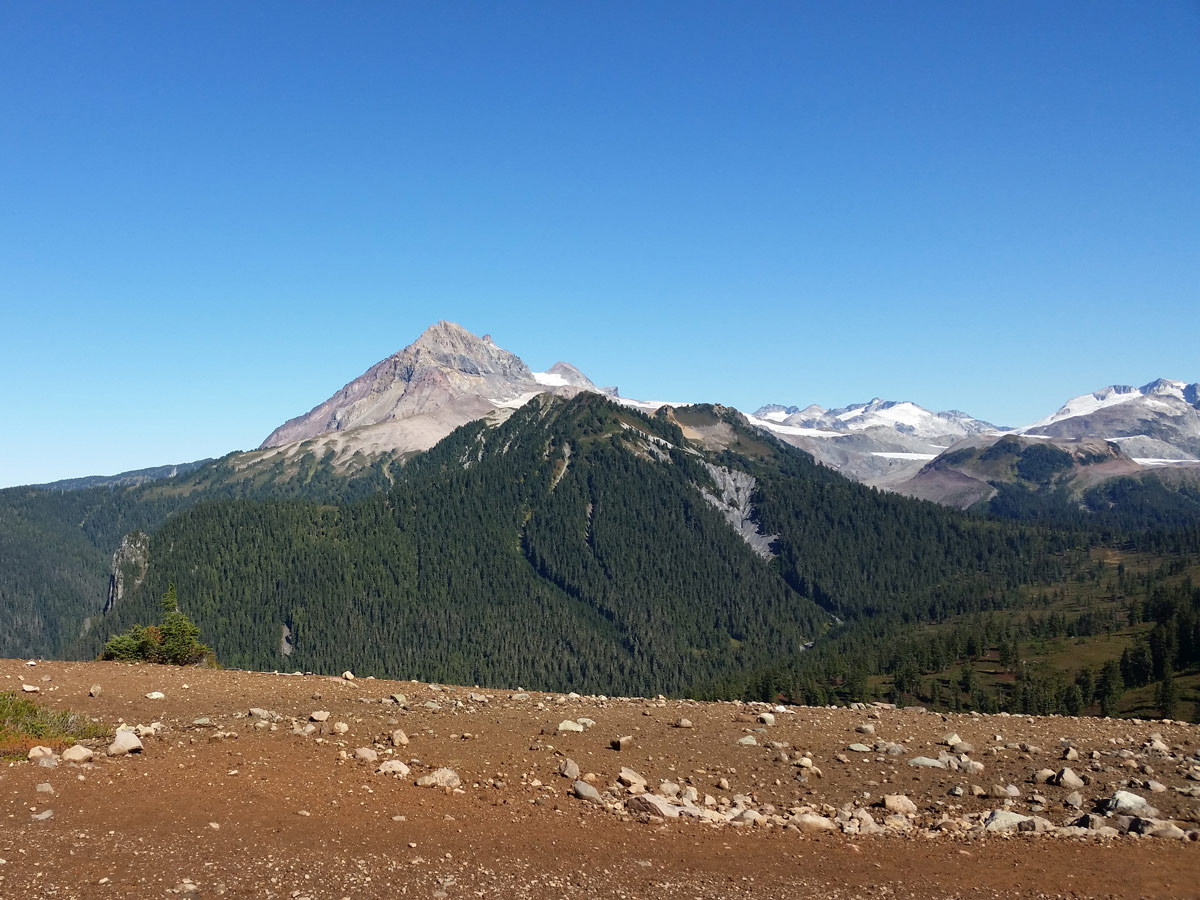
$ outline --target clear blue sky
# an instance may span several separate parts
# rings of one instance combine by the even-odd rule
[[[1194,2],[688,3],[7,3],[0,14],[0,485],[123,470],[247,449],[442,318],[487,333],[538,369],[564,359],[631,397],[725,402],[748,410],[768,402],[837,406],[881,396],[1019,425],[1046,415],[1068,398],[1113,383],[1200,379],[1200,5]]]

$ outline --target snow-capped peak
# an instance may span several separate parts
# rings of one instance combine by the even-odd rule
[[[1127,385],[1111,385],[1095,392],[1074,397],[1052,414],[1030,425],[1017,429],[1017,433],[1023,433],[1033,429],[1045,427],[1067,419],[1089,415],[1099,410],[1118,405],[1151,398],[1174,398],[1194,406],[1198,406],[1198,385],[1160,378],[1139,388]]]

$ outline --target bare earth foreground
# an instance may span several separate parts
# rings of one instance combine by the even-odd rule
[[[1188,897],[1200,897],[1200,845],[1191,834],[1200,819],[1200,729],[1183,723],[930,714],[919,710],[779,708],[743,704],[581,697],[371,680],[125,665],[0,660],[0,690],[40,689],[25,695],[51,707],[84,712],[111,726],[142,724],[142,752],[108,757],[109,740],[96,741],[90,762],[51,759],[0,763],[0,898],[40,897],[429,898],[686,897]],[[1120,791],[1129,791],[1157,809],[1090,820],[1091,830],[1060,831]],[[1070,766],[1083,785],[1038,783],[1037,772]],[[416,785],[442,767],[461,778],[458,788]],[[944,768],[911,765],[918,756],[940,761]],[[560,731],[560,723],[582,720],[585,731]],[[390,763],[407,774],[376,773]]]

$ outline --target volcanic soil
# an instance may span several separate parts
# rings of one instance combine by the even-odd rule
[[[340,898],[692,898],[1075,898],[1200,897],[1200,744],[1200,728],[1182,723],[1047,717],[949,715],[885,708],[835,709],[562,695],[389,681],[120,664],[0,660],[0,690],[13,690],[49,707],[85,713],[110,727],[141,725],[142,752],[108,757],[109,738],[88,742],[95,755],[88,763],[65,762],[60,744],[49,761],[11,760],[0,764],[0,898],[227,897],[290,900]],[[1159,836],[1061,829],[1120,791],[1135,793],[1158,810],[1153,819],[1111,816],[1093,823],[1158,830]],[[1035,772],[1068,766],[1080,776],[1082,807],[1068,805],[1069,786],[1035,782]],[[639,788],[619,784],[623,767],[641,775],[669,813],[657,816],[633,802]],[[1029,830],[986,831],[993,810],[1019,813]],[[446,767],[458,775],[459,787],[418,787],[417,780]],[[955,759],[958,769],[910,765],[916,757]],[[403,761],[407,775],[376,773],[390,759]],[[889,810],[881,806],[886,795],[905,795],[912,803]],[[577,782],[595,787],[600,799],[579,799]],[[585,731],[559,731],[583,718]]]

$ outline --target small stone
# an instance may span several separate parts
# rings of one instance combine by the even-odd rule
[[[44,793],[53,795],[55,792],[53,786],[49,783],[40,783],[36,785],[36,793]]]
[[[577,763],[568,758],[563,760],[559,767],[559,774],[574,781],[580,778],[580,769]]]
[[[847,749],[853,752],[860,753],[869,753],[873,752],[873,748],[861,743],[851,743]]]
[[[126,755],[130,753],[139,753],[143,751],[142,742],[134,732],[127,730],[120,730],[116,734],[107,751],[109,756],[117,757]]]
[[[1031,817],[1026,816],[1007,810],[993,810],[984,820],[984,829],[991,832],[1000,832],[1016,830],[1024,823],[1031,821]]]
[[[909,760],[908,765],[915,767],[920,767],[939,768],[943,769],[947,768],[946,763],[940,760],[923,756],[919,756]]]
[[[331,712],[322,710],[323,711],[315,711],[310,714],[310,721],[320,723],[322,723],[328,720]]]
[[[55,755],[53,749],[49,747],[39,745],[31,748],[27,754],[27,759],[32,762],[36,762],[43,758],[51,758]]]
[[[679,718],[675,723],[675,727],[680,728],[693,728],[693,723],[689,719],[685,718]]]
[[[96,698],[100,697],[102,692],[102,687],[98,684],[93,684],[89,689],[89,697]]]
[[[410,774],[410,769],[405,763],[399,760],[392,759],[382,763],[376,771],[377,774],[394,775],[402,777]]]
[[[873,735],[876,733],[874,724],[867,722],[869,723],[863,723],[856,726],[856,732],[867,735]]]
[[[393,702],[402,707],[407,705],[408,699],[406,695],[402,693],[393,693],[390,698]]]
[[[378,754],[374,749],[367,747],[359,747],[354,752],[354,757],[357,761],[375,764],[378,760]]]
[[[735,741],[737,745],[757,746],[757,739],[752,735],[747,735]]]
[[[81,763],[90,761],[94,755],[93,751],[89,748],[81,744],[77,744],[63,751],[62,758],[64,762]]]
[[[349,732],[349,725],[344,722],[337,722],[333,724],[332,729],[333,733],[340,735],[343,735]]]
[[[580,733],[585,730],[584,726],[576,721],[568,720],[562,720],[556,729],[558,734],[578,732]]]
[[[157,691],[152,691],[145,694],[145,699],[156,700],[160,700],[165,699],[165,695],[163,692],[155,690]]]
[[[432,773],[417,779],[416,784],[422,787],[432,787],[455,788],[461,784],[461,780],[457,773],[452,769],[443,767],[436,770]]]
[[[602,799],[600,794],[595,787],[584,781],[578,780],[573,783],[573,793],[579,799],[595,803],[602,803]]]
[[[914,802],[904,794],[890,794],[883,797],[884,808],[891,812],[906,815],[914,815],[918,812],[918,808]]]
[[[1070,767],[1064,767],[1055,776],[1054,780],[1056,785],[1072,790],[1081,790],[1085,785],[1084,781]]]
[[[775,724],[775,716],[769,712],[764,712],[759,714],[757,718],[758,722],[765,725],[772,726]]]
[[[35,821],[45,821],[53,817],[54,813],[52,809],[47,809],[32,815],[31,819]]]
[[[647,785],[647,780],[637,772],[627,767],[622,767],[618,776],[618,782],[626,786],[631,787],[637,785],[643,787]]]
[[[398,729],[391,732],[389,737],[393,746],[405,746],[409,744],[409,739],[405,732]]]
[[[40,693],[40,688],[35,685],[24,684],[23,682],[22,686],[22,690],[27,693]]]
[[[794,817],[790,822],[804,834],[817,834],[834,831],[837,827],[834,821],[826,817],[810,813],[806,813]]]
[[[623,751],[630,747],[633,739],[631,735],[616,737],[610,743],[612,750]]]

